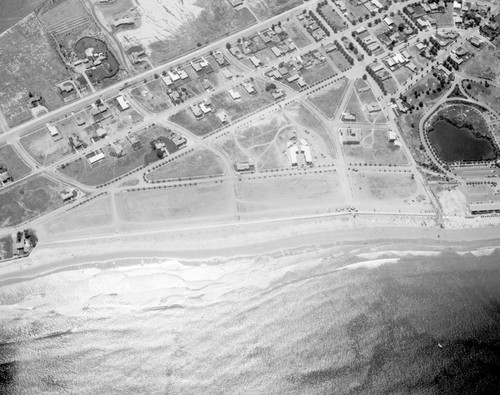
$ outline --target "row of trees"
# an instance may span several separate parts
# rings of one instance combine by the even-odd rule
[[[384,95],[387,95],[387,91],[380,76],[377,75],[370,66],[367,66],[366,69],[367,73],[372,77],[377,84],[378,84]]]
[[[325,33],[329,38],[330,35],[330,31],[325,27],[320,19],[310,10],[309,13],[309,17],[312,18]]]
[[[341,44],[336,40],[335,39],[334,43],[337,48],[351,65],[351,66],[354,65],[354,60],[347,52]]]
[[[339,32],[338,31],[336,27],[332,21],[325,17],[324,13],[322,9],[323,7],[327,5],[327,0],[325,0],[323,1],[318,3],[316,10],[318,14],[322,17],[333,31],[335,33]],[[342,23],[345,25],[345,22]]]

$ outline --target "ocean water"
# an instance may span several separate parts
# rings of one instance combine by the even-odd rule
[[[7,394],[500,394],[500,253],[402,252],[389,245],[371,252],[358,253],[350,249],[328,249],[298,254],[200,262],[182,262],[164,259],[132,260],[98,263],[57,272],[0,288],[0,393]]]

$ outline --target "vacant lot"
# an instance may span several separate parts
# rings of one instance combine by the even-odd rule
[[[10,126],[16,125],[30,119],[32,115],[28,103],[29,93],[42,96],[42,102],[50,111],[64,104],[63,100],[57,91],[56,84],[68,79],[69,75],[56,52],[52,49],[47,38],[38,21],[34,16],[30,16],[0,37],[0,63],[1,67],[0,78],[0,108]]]
[[[419,123],[423,115],[423,111],[413,111],[413,113],[404,115],[396,119],[397,124],[398,124],[403,137],[407,145],[416,161],[424,163],[428,161],[427,155],[421,143],[419,132]]]
[[[137,37],[142,44],[150,49],[152,62],[157,65],[177,57],[182,54],[216,40],[224,36],[235,32],[255,23],[255,19],[248,9],[244,8],[237,10],[232,7],[227,0],[197,0],[196,7],[202,8],[202,10],[188,16],[184,13],[180,14],[176,20],[176,28],[172,29],[171,26],[166,26],[159,30],[159,35],[155,36],[164,38],[151,43],[151,33],[143,32],[144,37]],[[127,32],[127,36],[134,36],[134,31]],[[165,8],[163,12],[165,14],[169,13],[169,10]],[[165,20],[172,17],[169,15],[165,15]]]
[[[113,218],[113,210],[111,204],[111,196],[102,196],[68,212],[60,215],[53,219],[49,220],[43,224],[43,228],[48,234],[61,236],[87,230],[92,228],[92,232],[97,232],[97,228],[102,226],[109,225]]]
[[[92,165],[86,157],[81,157],[78,159],[62,166],[58,170],[62,173],[86,185],[95,186],[109,182],[122,175],[141,166],[151,163],[159,159],[155,151],[151,146],[151,141],[157,138],[163,138],[168,139],[171,132],[167,129],[160,126],[152,126],[133,135],[140,141],[142,147],[134,149],[127,139],[112,142],[116,146],[120,146],[123,150],[123,154],[118,157],[111,145],[106,146],[102,150],[106,158]]]
[[[346,160],[351,163],[379,164],[385,165],[408,165],[408,160],[402,148],[395,147],[394,144],[389,142],[388,130],[384,129],[364,129],[359,131],[361,132],[361,143],[358,145],[343,145],[343,148]]]
[[[14,25],[29,14],[38,6],[46,0],[1,0],[0,3],[1,10],[0,27],[0,34]]]
[[[0,167],[6,168],[11,176],[15,181],[25,176],[30,173],[32,169],[22,160],[14,149],[11,145],[7,144],[7,145],[0,146]]]
[[[353,114],[356,118],[355,122],[362,123],[368,123],[368,120],[365,115],[367,113],[358,97],[358,94],[353,90],[350,97],[348,102],[343,112]]]
[[[441,13],[441,12],[434,13],[430,16],[436,21],[438,27],[454,27],[453,14],[453,4],[451,3],[447,3],[449,4],[446,4],[445,12]]]
[[[335,11],[333,7],[330,3],[327,3],[319,8],[321,12],[323,17],[329,26],[333,27],[334,31],[338,32],[343,30],[347,28],[347,25],[337,12]]]
[[[186,222],[190,220],[202,219],[205,224],[208,220],[219,221],[226,219],[234,214],[234,194],[230,183],[208,183],[201,185],[122,193],[116,196],[116,204],[119,217],[126,222],[138,223],[179,221]]]
[[[411,173],[387,172],[377,172],[364,171],[350,173],[351,184],[355,199],[362,210],[372,210],[374,209],[393,212],[403,211],[404,212],[419,212],[424,209],[430,209],[431,207],[425,192],[413,177]]]
[[[432,73],[428,73],[415,85],[411,89],[406,92],[407,102],[411,105],[419,106],[418,105],[421,100],[425,105],[430,105],[438,100],[442,97],[449,91],[451,85],[449,84],[442,86],[440,82]]]
[[[337,74],[327,61],[324,62],[303,70],[302,69],[301,74],[305,81],[309,86],[321,81],[325,79],[336,75]]]
[[[497,81],[500,70],[500,51],[494,46],[490,44],[487,44],[469,60],[461,71],[473,77],[482,78],[494,81]]]
[[[135,100],[150,112],[159,113],[173,106],[171,100],[167,93],[167,89],[162,80],[157,79],[135,88],[130,91]]]
[[[348,85],[348,79],[343,78],[338,81],[336,81],[330,85],[326,88],[320,91],[308,96],[308,100],[312,102],[327,118],[333,119],[338,111],[338,107],[342,99]]]
[[[331,60],[332,59],[336,67],[342,72],[343,72],[352,66],[350,64],[345,57],[340,51],[336,50],[335,50],[330,52],[326,55],[329,56]]]
[[[248,5],[261,21],[272,17],[288,10],[298,5],[302,4],[302,0],[246,0],[244,4]]]
[[[301,29],[299,24],[295,22],[293,18],[288,21],[282,21],[282,28],[289,34],[289,38],[293,41],[298,48],[302,48],[310,44],[311,42],[308,37],[304,34],[302,29]]]
[[[40,175],[36,175],[28,178],[20,183],[9,187],[3,188],[0,192],[0,227],[5,227],[14,226],[19,224],[62,206],[63,202],[59,193],[64,189],[64,185],[60,184]]]
[[[221,175],[225,173],[223,161],[212,152],[208,150],[204,149],[202,150],[198,150],[174,161],[166,164],[163,166],[147,174],[147,179],[152,181],[178,179],[193,178],[217,175]]]
[[[246,180],[236,183],[238,210],[241,217],[246,219],[263,218],[270,218],[291,215],[295,216],[327,212],[345,204],[345,200],[339,177],[334,172],[318,175],[288,176]]]

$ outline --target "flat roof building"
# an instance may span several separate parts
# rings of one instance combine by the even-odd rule
[[[128,102],[124,96],[118,96],[117,99],[117,101],[121,110],[123,111],[129,108],[130,108],[130,106]]]

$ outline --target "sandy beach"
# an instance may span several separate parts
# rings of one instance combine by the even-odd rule
[[[294,254],[335,247],[340,248],[344,246],[351,254],[364,252],[366,258],[377,256],[378,245],[403,245],[402,250],[424,253],[431,251],[445,251],[464,252],[486,248],[494,248],[500,244],[500,239],[492,227],[448,229],[422,226],[421,220],[405,216],[354,216],[319,217],[314,219],[293,219],[251,223],[194,225],[163,229],[159,227],[147,230],[139,227],[128,232],[95,234],[89,232],[48,237],[49,241],[42,241],[29,257],[2,263],[0,267],[0,285],[29,279],[46,273],[95,262],[119,260],[133,257],[137,260],[151,258],[174,259],[186,261],[202,261],[206,262],[247,257]]]

